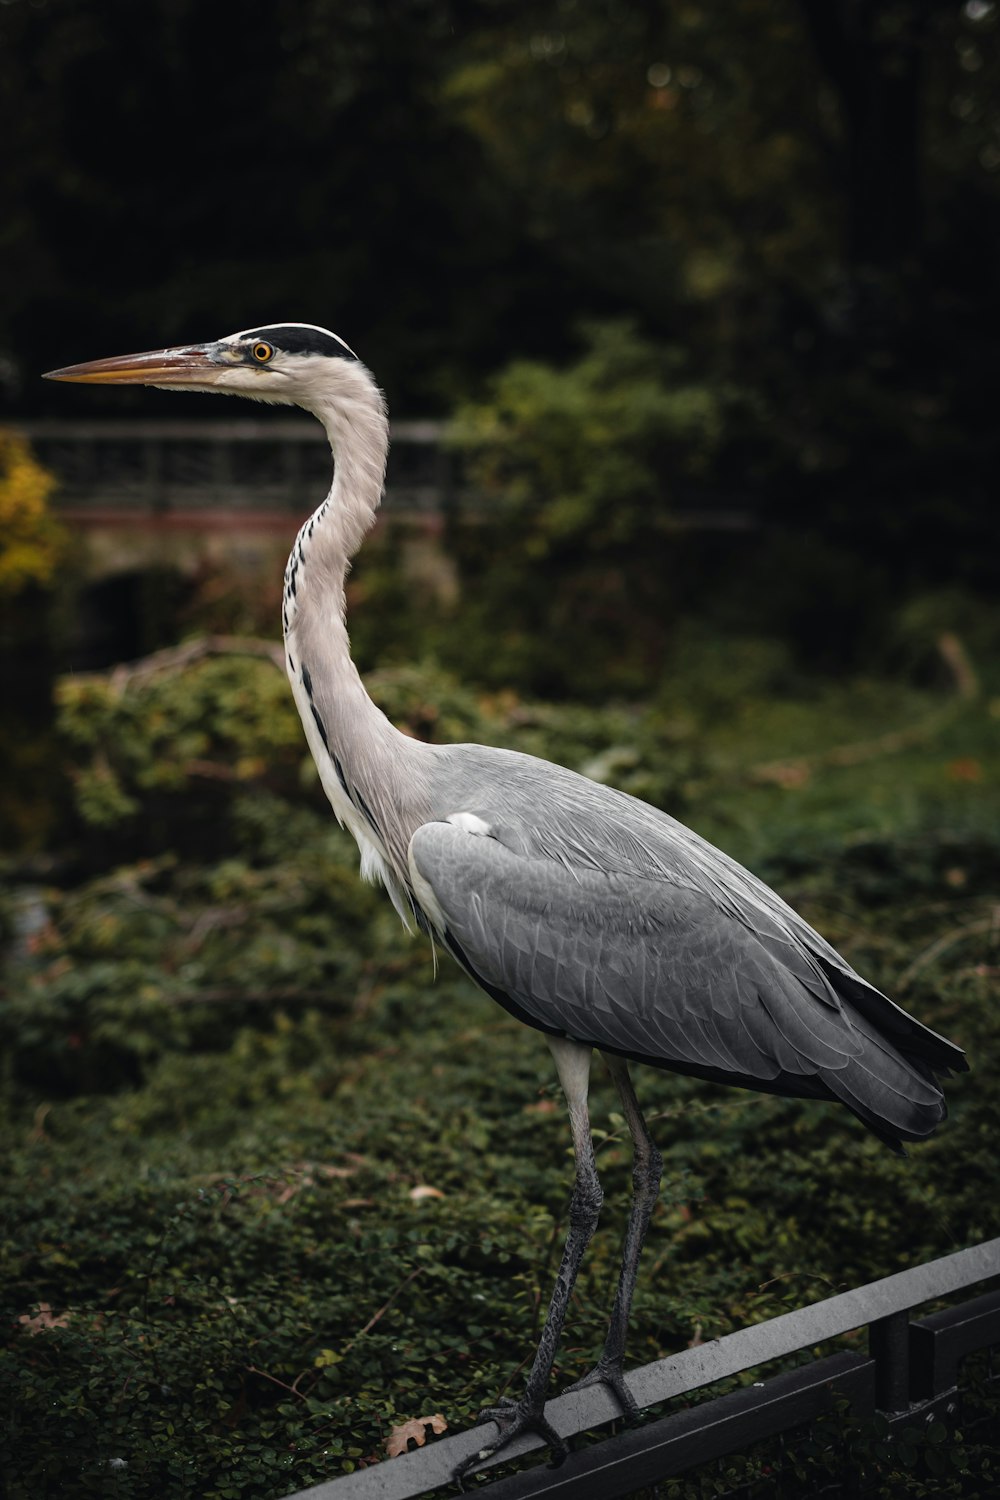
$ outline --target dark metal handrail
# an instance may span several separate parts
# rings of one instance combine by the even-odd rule
[[[870,1330],[870,1355],[835,1354],[812,1364],[573,1453],[558,1471],[540,1467],[476,1490],[498,1500],[537,1494],[572,1497],[621,1495],[711,1457],[730,1452],[814,1417],[830,1407],[834,1387],[860,1411],[910,1412],[914,1405],[939,1402],[954,1388],[958,1360],[974,1350],[1000,1343],[1000,1292],[911,1324],[908,1315],[915,1307],[1000,1276],[1000,1237],[760,1323],[636,1369],[626,1377],[641,1409],[661,1403],[865,1326]],[[287,1500],[414,1500],[450,1483],[456,1470],[490,1441],[496,1429],[488,1424],[294,1494]],[[557,1397],[546,1405],[546,1418],[565,1440],[610,1422],[621,1414],[607,1389],[597,1386]],[[505,1462],[544,1445],[531,1433],[512,1442],[497,1462]],[[711,1449],[705,1450],[704,1433],[710,1426],[715,1435]]]

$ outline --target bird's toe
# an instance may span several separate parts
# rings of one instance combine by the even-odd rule
[[[495,1421],[499,1427],[508,1419],[518,1404],[514,1398],[503,1396],[498,1398],[496,1402],[481,1409],[477,1416],[477,1423],[481,1424],[491,1421]]]
[[[625,1380],[622,1362],[602,1358],[592,1370],[565,1388],[565,1393],[581,1390],[597,1384],[604,1384],[610,1389],[616,1398],[626,1419],[633,1420],[639,1416],[640,1409]]]
[[[497,1403],[479,1412],[479,1422],[493,1421],[498,1429],[498,1437],[470,1457],[455,1473],[455,1480],[460,1484],[496,1454],[500,1453],[521,1433],[533,1431],[538,1434],[549,1447],[552,1455],[551,1467],[557,1467],[569,1456],[567,1445],[544,1416],[544,1407],[501,1397]]]

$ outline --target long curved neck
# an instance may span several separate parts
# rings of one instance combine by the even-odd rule
[[[366,371],[355,369],[349,387],[316,402],[312,409],[326,430],[335,461],[334,479],[328,495],[300,530],[286,567],[283,618],[286,636],[293,627],[301,628],[299,616],[314,617],[320,612],[327,624],[332,614],[343,624],[345,613],[344,581],[351,561],[373,523],[381,499],[389,444],[387,412],[381,393]]]
[[[283,609],[288,675],[321,780],[338,818],[351,829],[364,851],[374,849],[403,880],[409,836],[421,818],[419,790],[422,778],[412,765],[417,747],[398,732],[369,698],[350,653],[345,614],[345,579],[351,560],[373,522],[381,498],[388,447],[388,423],[383,397],[368,372],[359,365],[337,371],[337,388],[326,400],[317,399],[311,408],[325,427],[334,454],[335,471],[330,493],[301,528],[286,567]]]

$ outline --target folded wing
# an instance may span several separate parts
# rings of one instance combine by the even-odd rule
[[[927,1135],[945,1115],[944,1101],[929,1064],[879,1025],[878,1002],[897,1033],[903,1020],[919,1034],[925,1029],[860,979],[825,942],[823,956],[812,952],[761,911],[754,931],[705,892],[643,874],[605,873],[524,849],[523,842],[475,833],[445,821],[418,828],[409,848],[415,887],[426,892],[442,937],[466,969],[485,989],[530,1025],[645,1062],[701,1077],[787,1095],[840,1099],[889,1145]]]

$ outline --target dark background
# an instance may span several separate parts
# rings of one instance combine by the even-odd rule
[[[855,557],[889,559],[875,586],[903,592],[942,580],[989,590],[997,580],[994,530],[1000,120],[997,6],[987,0],[721,0],[685,3],[357,3],[286,0],[263,6],[154,0],[146,4],[15,0],[0,7],[0,134],[5,164],[0,354],[11,414],[67,414],[67,393],[38,382],[40,370],[93,356],[205,337],[280,318],[319,322],[340,331],[378,373],[397,415],[446,414],[488,374],[519,355],[564,361],[577,349],[580,318],[628,316],[648,338],[682,351],[689,376],[754,393],[761,416],[702,481],[750,492],[766,515],[814,524]],[[106,393],[104,411],[152,410],[141,393]]]

